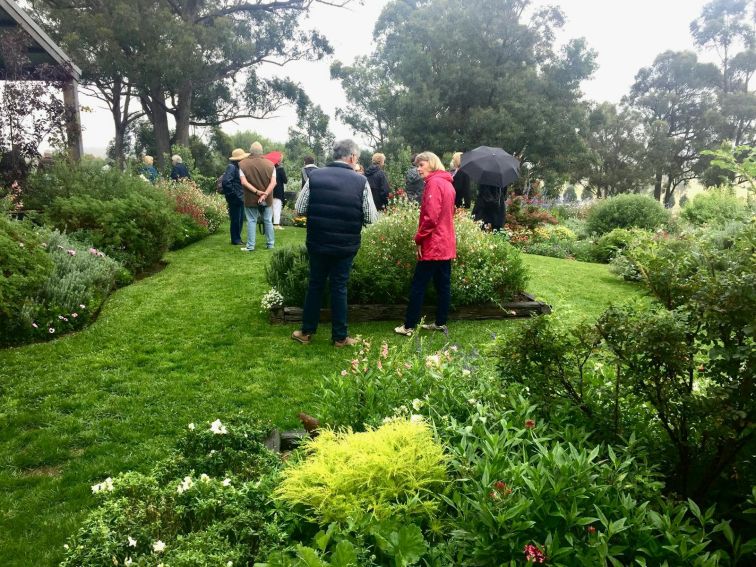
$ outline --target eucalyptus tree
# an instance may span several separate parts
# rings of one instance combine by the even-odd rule
[[[580,83],[593,72],[595,56],[582,39],[568,41],[559,52],[554,49],[555,32],[564,24],[564,16],[557,7],[537,8],[528,0],[470,0],[464,3],[452,0],[395,0],[386,6],[375,27],[376,52],[372,55],[374,80],[390,80],[393,84],[386,123],[391,127],[389,133],[415,148],[432,149],[439,153],[469,149],[482,144],[502,147],[534,164],[534,174],[552,179],[568,177],[588,155],[581,131],[585,124],[586,110],[581,101]],[[352,104],[357,99],[347,93]]]
[[[260,118],[268,116],[282,105],[301,100],[303,91],[290,80],[261,76],[260,65],[270,63],[281,66],[293,60],[317,60],[332,52],[331,46],[319,32],[304,29],[302,21],[314,3],[321,3],[338,7],[348,4],[348,0],[34,0],[48,27],[75,57],[90,54],[92,75],[107,75],[112,70],[128,81],[128,93],[136,93],[143,109],[153,126],[159,158],[170,152],[171,141],[168,116],[175,120],[175,142],[188,146],[190,126],[211,126],[244,117]],[[101,94],[112,101],[112,107],[125,102],[110,90]]]
[[[637,73],[629,94],[622,101],[641,113],[648,138],[646,160],[654,175],[654,198],[668,204],[673,200],[675,189],[683,183],[698,176],[700,172],[701,151],[713,147],[716,141],[720,115],[716,96],[721,74],[715,64],[700,63],[695,53],[667,51],[657,56],[652,66],[643,68]]]
[[[640,112],[629,108],[618,110],[614,104],[604,103],[593,106],[589,114],[586,136],[591,158],[580,172],[585,188],[597,197],[607,197],[623,193],[640,192],[650,184],[652,177],[649,169],[644,161],[646,153],[646,137]]]

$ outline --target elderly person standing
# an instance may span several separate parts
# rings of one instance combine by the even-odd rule
[[[172,167],[170,177],[173,181],[178,181],[186,178],[191,180],[191,176],[187,166],[183,162],[183,158],[177,154],[172,156]]]
[[[153,157],[149,155],[144,155],[142,161],[143,161],[143,165],[139,173],[148,181],[153,184],[157,182],[159,175],[157,170],[154,165],[154,161]]]
[[[453,220],[455,209],[455,194],[451,175],[447,172],[438,156],[431,152],[424,152],[417,155],[415,162],[419,173],[425,183],[420,211],[419,225],[414,240],[416,245],[417,261],[411,288],[404,324],[394,329],[396,333],[407,336],[412,335],[420,319],[425,290],[432,278],[438,295],[435,322],[431,324],[423,325],[423,328],[448,332],[446,325],[451,298],[451,262],[456,256],[456,241]]]
[[[326,279],[330,280],[332,323],[331,337],[335,347],[353,346],[358,341],[348,336],[347,317],[347,286],[353,261],[361,242],[362,226],[376,221],[377,213],[366,178],[353,170],[359,156],[359,147],[351,140],[343,140],[335,143],[333,150],[334,161],[326,166],[312,171],[308,180],[298,196],[295,207],[298,214],[307,216],[307,234],[306,241],[310,265],[309,283],[304,306],[302,328],[292,333],[292,339],[304,344],[310,343],[319,323],[321,302]]]
[[[251,143],[249,156],[240,162],[241,180],[245,190],[244,195],[245,216],[247,221],[247,243],[241,250],[247,252],[255,250],[257,222],[262,217],[268,249],[273,249],[275,241],[275,237],[272,219],[273,192],[276,182],[276,176],[274,164],[263,156],[263,147],[258,141]]]
[[[239,148],[234,149],[229,159],[229,163],[222,178],[222,191],[227,203],[230,222],[230,228],[231,244],[238,245],[242,243],[241,237],[241,233],[244,215],[244,190],[241,181],[241,176],[239,166],[240,161],[249,156],[243,149]]]
[[[370,186],[374,203],[379,211],[384,210],[388,202],[388,196],[390,191],[388,181],[383,168],[385,164],[385,155],[381,153],[375,153],[372,157],[372,163],[365,172],[368,182]]]

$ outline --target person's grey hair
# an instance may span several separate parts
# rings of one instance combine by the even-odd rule
[[[180,155],[176,154],[171,157],[173,163],[182,163],[182,158]]]
[[[261,143],[257,141],[256,141],[251,144],[250,148],[250,152],[252,155],[259,156],[263,154],[263,148]]]
[[[335,142],[333,148],[333,160],[343,160],[350,157],[352,155],[359,155],[359,147],[352,139],[346,139]]]

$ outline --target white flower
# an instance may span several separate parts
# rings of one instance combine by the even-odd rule
[[[137,540],[134,539],[130,536],[128,536],[128,546],[131,547],[136,547],[137,543]]]
[[[427,356],[425,361],[426,367],[439,367],[441,363],[441,359],[439,355],[435,354],[436,355],[431,355]]]
[[[65,550],[69,550],[70,548],[69,544],[64,544],[63,546]]]
[[[185,476],[181,484],[177,487],[177,491],[179,495],[186,491],[190,489],[193,485],[193,481],[191,477],[189,476]]]
[[[472,398],[471,398],[467,400],[468,403],[472,405],[476,405],[478,403],[476,399]]]
[[[424,404],[422,400],[418,399],[414,399],[412,402],[412,406],[415,411],[419,411],[423,406]]]
[[[155,553],[160,553],[164,551],[166,547],[166,544],[161,540],[157,540],[152,546]]]
[[[195,424],[193,423],[189,423],[188,425],[188,429],[191,431],[195,430]]]
[[[107,477],[103,482],[98,484],[92,485],[91,489],[93,494],[95,494],[101,491],[113,491],[114,487],[113,482],[111,477]]]
[[[468,369],[463,369],[462,371],[462,375],[465,376],[469,376],[471,373],[472,372]]]
[[[417,414],[412,414],[410,417],[410,422],[415,424],[420,423],[424,423],[425,419],[424,420],[424,416]]]
[[[131,558],[129,557],[127,557],[124,561],[124,565],[126,566],[130,566],[133,562]]]
[[[228,432],[225,426],[221,423],[220,419],[216,419],[211,425],[210,430],[215,434],[227,434]]]
[[[200,480],[205,483],[210,482],[210,478],[207,474],[203,473],[202,473],[200,477]]]
[[[231,484],[231,480],[230,478],[226,478],[222,481],[222,485],[225,487],[229,487]]]
[[[228,561],[226,565],[226,567],[233,567],[233,563],[232,561]]]

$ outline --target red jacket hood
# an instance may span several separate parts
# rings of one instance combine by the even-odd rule
[[[445,180],[451,183],[453,179],[452,175],[448,172],[443,170],[436,170],[438,171],[433,171],[428,174],[425,179],[426,183],[433,178],[437,178],[440,180]]]

